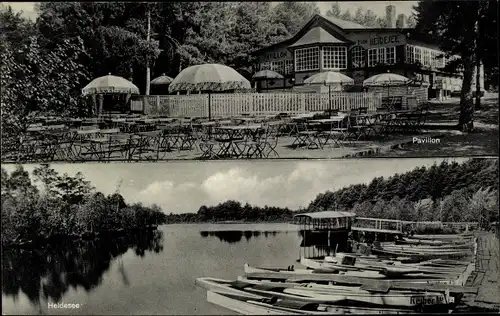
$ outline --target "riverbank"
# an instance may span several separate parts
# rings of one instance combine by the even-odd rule
[[[499,236],[492,232],[476,232],[477,242],[477,247],[475,261],[475,268],[466,282],[466,286],[477,287],[478,291],[477,294],[463,297],[463,305],[456,312],[491,312],[498,313],[500,310],[500,302],[499,275],[500,263]]]
[[[96,240],[104,237],[107,238],[112,238],[132,235],[156,231],[158,227],[157,225],[150,225],[145,227],[129,229],[122,229],[110,230],[95,232],[85,232],[81,234],[54,234],[48,237],[40,236],[35,239],[17,239],[10,241],[2,241],[2,248],[23,248],[42,247],[45,245],[71,240],[72,241],[83,241]]]

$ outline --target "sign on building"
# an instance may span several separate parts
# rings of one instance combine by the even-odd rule
[[[276,50],[265,53],[261,58],[261,61],[264,62],[272,61],[289,59],[293,59],[293,55],[285,48],[281,48]]]
[[[349,37],[350,40],[366,49],[397,46],[406,44],[406,37],[402,34],[395,32],[366,32],[360,33],[351,34]]]

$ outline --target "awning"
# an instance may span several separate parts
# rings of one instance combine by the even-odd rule
[[[357,215],[356,214],[352,212],[332,211],[324,211],[320,212],[316,212],[299,214],[294,216],[294,218],[301,218],[299,217],[314,219],[330,219],[337,218],[350,217],[354,217]]]

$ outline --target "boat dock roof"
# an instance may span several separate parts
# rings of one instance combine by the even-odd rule
[[[330,219],[337,218],[354,217],[357,215],[356,214],[352,212],[332,211],[322,211],[320,212],[315,212],[298,214],[293,217],[296,218],[301,218],[299,217],[314,219]]]

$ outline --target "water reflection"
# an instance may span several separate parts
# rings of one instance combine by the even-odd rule
[[[133,249],[136,255],[142,257],[148,252],[160,253],[163,249],[163,235],[161,231],[150,231],[117,238],[103,238],[91,241],[65,241],[48,245],[41,249],[6,249],[2,251],[3,256],[2,265],[2,293],[8,296],[12,296],[16,299],[20,291],[28,297],[31,302],[38,305],[41,299],[49,299],[54,302],[60,302],[65,293],[71,288],[75,289],[80,288],[90,291],[95,288],[101,283],[103,274],[110,268],[112,262],[130,249]],[[127,273],[122,263],[118,269],[124,285],[129,285]]]
[[[287,234],[289,231],[262,231],[258,230],[254,231],[250,230],[227,230],[223,231],[201,231],[200,234],[203,238],[212,237],[217,237],[221,242],[225,242],[230,244],[235,243],[241,242],[244,237],[247,242],[253,237],[254,238],[258,237],[262,235],[266,238],[271,236],[275,236],[279,233]]]

